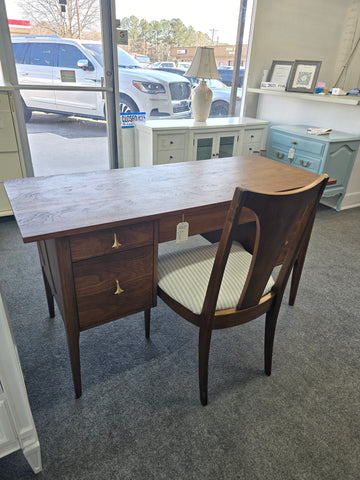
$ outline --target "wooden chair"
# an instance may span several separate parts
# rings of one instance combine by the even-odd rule
[[[199,327],[199,349],[198,353],[200,398],[202,405],[207,405],[208,363],[212,330],[231,327],[248,322],[266,313],[265,328],[265,373],[271,375],[273,343],[277,319],[284,291],[291,271],[303,244],[308,241],[319,201],[328,179],[327,175],[322,175],[318,181],[300,189],[278,193],[262,193],[236,188],[218,244],[211,244],[160,255],[158,263],[158,295],[166,304],[185,319]],[[237,240],[240,231],[239,218],[244,207],[254,211],[256,222],[256,230],[254,248],[251,255]],[[282,251],[284,259],[275,280],[272,278],[273,270]],[[150,309],[145,314],[145,331],[148,338],[150,330]]]

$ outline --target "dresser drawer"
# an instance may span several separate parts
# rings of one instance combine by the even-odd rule
[[[295,150],[300,150],[306,153],[311,154],[317,156],[322,156],[324,153],[326,144],[312,139],[307,140],[296,136],[292,136],[288,134],[284,134],[274,131],[276,132],[272,132],[271,139],[271,143],[274,144],[281,145],[282,149],[288,150],[291,148],[295,148]]]
[[[261,146],[261,144],[259,143],[252,143],[250,144],[244,144],[241,146],[241,150],[240,154],[243,155],[248,155],[256,153],[256,154],[260,154]]]
[[[184,161],[184,157],[185,155],[184,150],[179,150],[173,149],[175,150],[163,151],[159,151],[159,153],[158,154],[154,156],[154,164],[161,165],[159,164],[177,163],[182,162]]]
[[[151,246],[130,250],[126,252],[90,259],[73,264],[73,270],[80,328],[84,329],[134,313],[153,306],[153,264],[154,260],[153,251],[153,246]]]
[[[320,173],[321,161],[317,159],[312,158],[308,156],[302,156],[301,154],[297,154],[294,158],[294,162],[293,165],[300,168],[311,171],[315,173]]]
[[[162,135],[160,134],[157,136],[158,150],[166,150],[179,149],[184,148],[185,142],[185,134],[179,134],[170,134]]]
[[[303,155],[295,149],[294,157],[289,159],[288,156],[289,151],[279,147],[276,145],[270,145],[269,150],[269,157],[280,162],[317,173],[321,173],[320,170],[321,166],[321,162],[318,158],[314,158],[307,155]]]
[[[153,222],[147,222],[136,225],[110,229],[73,236],[70,240],[71,255],[73,261],[77,261],[108,254],[114,254],[120,251],[125,251],[130,249],[152,244],[153,242]]]
[[[264,128],[258,129],[260,128],[254,129],[246,129],[244,130],[243,143],[245,144],[249,144],[258,143],[260,146],[263,136],[264,132]]]

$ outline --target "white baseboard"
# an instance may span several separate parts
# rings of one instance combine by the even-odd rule
[[[341,204],[341,208],[340,211],[352,208],[355,208],[360,206],[360,192],[354,192],[349,194],[345,194],[345,196]],[[331,197],[322,197],[321,202],[323,204],[327,206],[335,209],[338,198],[338,196],[335,196]]]

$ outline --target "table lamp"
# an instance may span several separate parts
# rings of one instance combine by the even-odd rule
[[[209,115],[213,96],[211,89],[207,85],[205,79],[221,79],[216,65],[214,53],[214,48],[204,47],[198,47],[191,64],[185,75],[192,78],[197,78],[201,79],[199,85],[192,91],[192,109],[194,120],[197,122],[205,122]]]

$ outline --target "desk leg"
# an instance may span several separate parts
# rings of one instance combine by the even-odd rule
[[[72,268],[71,253],[68,239],[64,238],[60,238],[55,240],[46,240],[39,245],[39,250],[46,293],[50,316],[54,317],[54,296],[63,319],[65,327],[70,358],[75,394],[76,398],[80,397],[82,393],[81,380],[79,340],[80,333]]]
[[[50,319],[55,317],[55,312],[54,297],[49,283],[43,267],[42,268],[42,272],[45,289]]]
[[[66,331],[69,353],[72,372],[73,381],[75,393],[75,398],[80,398],[82,394],[81,369],[80,362],[80,349],[79,345],[80,333],[78,329],[72,328],[71,322],[67,322],[64,320]]]
[[[61,238],[56,240],[56,252],[58,273],[61,295],[60,301],[62,305],[61,310],[66,331],[73,380],[76,398],[80,397],[82,393],[80,361],[80,348],[79,346],[80,332],[74,282],[73,278],[71,254],[69,242],[66,238]]]

